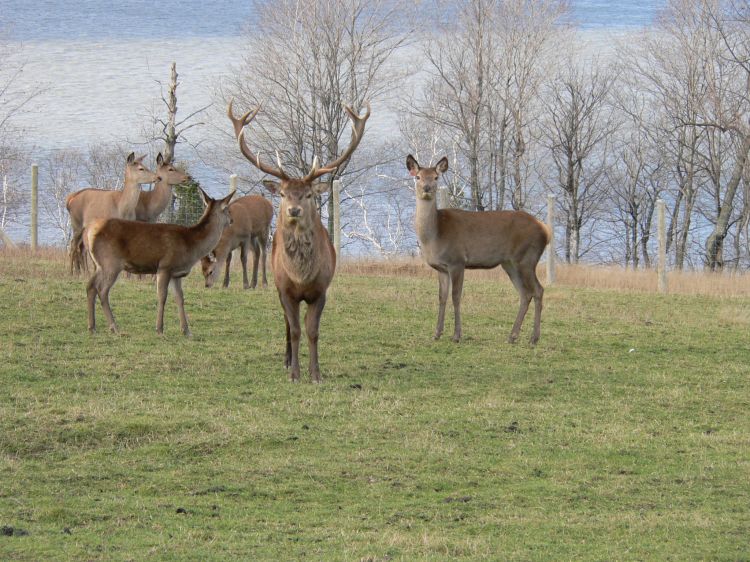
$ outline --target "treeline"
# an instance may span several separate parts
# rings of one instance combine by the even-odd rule
[[[147,140],[178,143],[189,127],[198,165],[241,175],[243,190],[260,190],[259,175],[241,158],[224,110],[232,98],[237,112],[263,106],[247,133],[247,141],[261,153],[276,156],[292,173],[307,173],[315,156],[330,162],[349,142],[348,122],[341,103],[362,107],[369,99],[373,112],[368,131],[353,160],[335,171],[344,184],[342,225],[347,252],[391,255],[416,252],[417,244],[413,228],[413,190],[403,165],[407,152],[426,163],[447,155],[451,166],[446,178],[452,206],[475,210],[524,209],[543,217],[548,194],[555,194],[558,257],[568,262],[617,263],[633,267],[650,266],[655,252],[655,208],[658,198],[666,201],[668,212],[668,256],[674,268],[750,268],[750,9],[746,0],[668,0],[651,28],[605,36],[577,29],[567,2],[556,0],[426,0],[407,4],[393,0],[257,0],[239,51],[226,53],[236,62],[232,75],[216,84],[215,104],[197,121],[167,132],[170,119],[153,118]],[[333,229],[330,201],[323,199],[320,207]],[[193,158],[177,153],[178,161]]]

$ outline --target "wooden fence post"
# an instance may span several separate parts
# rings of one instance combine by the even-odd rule
[[[547,262],[546,266],[547,278],[547,285],[552,285],[555,281],[555,255],[554,232],[554,216],[555,196],[550,194],[547,198],[547,225],[550,230],[550,239],[547,251]]]
[[[38,164],[32,164],[31,173],[31,218],[30,222],[31,226],[31,250],[36,252],[38,244]]]
[[[666,257],[666,231],[665,208],[665,203],[661,198],[657,202],[658,230],[658,260],[657,265],[658,291],[661,293],[667,293],[668,289],[666,272],[667,268]]]
[[[341,252],[341,234],[340,211],[341,180],[337,179],[333,181],[332,189],[333,205],[333,241],[336,255],[340,260]]]

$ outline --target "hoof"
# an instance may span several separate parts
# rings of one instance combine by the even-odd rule
[[[455,335],[451,338],[454,343],[459,343],[461,338],[461,336],[459,335]]]
[[[507,340],[509,344],[515,344],[517,340],[518,336],[510,335],[512,336],[509,336],[508,340]]]
[[[441,335],[440,333],[437,333],[432,336],[432,339],[436,341],[440,339]]]

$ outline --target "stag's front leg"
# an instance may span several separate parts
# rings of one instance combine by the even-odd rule
[[[301,332],[299,317],[299,301],[281,293],[280,298],[285,312],[288,328],[288,345],[291,349],[291,361],[289,366],[291,367],[290,378],[291,382],[299,382],[300,378],[299,353],[299,343]]]
[[[462,335],[461,316],[460,312],[463,282],[464,278],[464,268],[462,267],[451,272],[452,298],[454,310],[454,333],[452,341],[459,342]]]
[[[170,273],[166,271],[161,271],[157,273],[157,290],[158,300],[157,317],[156,330],[158,334],[163,334],[164,314],[165,305],[168,293],[168,289],[171,277]]]
[[[436,340],[440,338],[443,332],[445,311],[450,285],[450,276],[447,272],[438,271],[439,285],[439,308],[437,324],[434,339]]]
[[[310,356],[309,361],[309,368],[312,382],[317,383],[321,383],[321,378],[318,360],[318,349],[319,329],[320,321],[326,301],[326,296],[324,293],[315,301],[309,304],[305,317],[306,331],[308,339]]]
[[[190,337],[191,333],[189,329],[187,316],[184,307],[184,299],[183,290],[181,284],[182,278],[173,278],[172,283],[175,294],[175,298],[178,308],[181,330],[184,335]]]

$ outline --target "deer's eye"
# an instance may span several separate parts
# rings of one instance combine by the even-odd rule
[[[279,194],[281,198],[285,198],[285,193],[283,192],[279,192]]]
[[[306,194],[305,197],[306,199],[310,199],[312,196],[312,194],[310,193]]]

